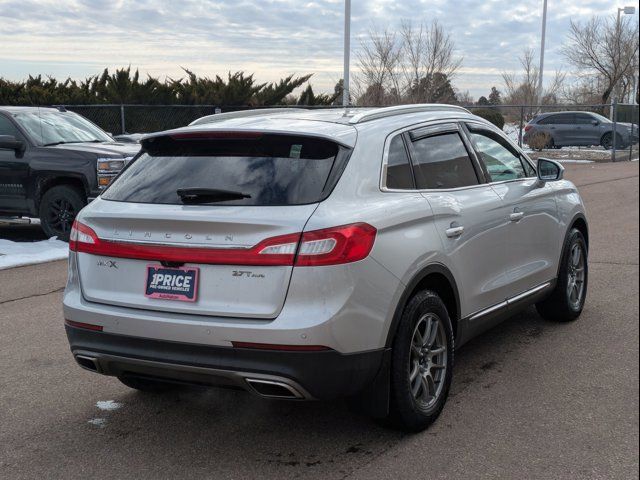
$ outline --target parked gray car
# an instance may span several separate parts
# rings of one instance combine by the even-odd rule
[[[526,124],[523,141],[531,146],[550,148],[558,148],[566,146],[595,146],[599,145],[607,149],[613,148],[614,138],[613,134],[614,124],[607,118],[597,113],[576,111],[572,112],[542,113]],[[616,128],[617,135],[616,142],[616,148],[626,148],[638,142],[638,127],[628,123],[617,123]],[[545,138],[543,142],[539,142],[541,138]]]
[[[373,109],[343,109],[245,114],[219,122],[154,134],[142,140],[143,153],[129,164],[104,193],[79,213],[70,242],[69,275],[63,302],[67,336],[76,361],[87,370],[117,377],[127,386],[144,391],[164,391],[184,383],[240,388],[269,399],[314,400],[348,397],[373,416],[388,417],[403,429],[420,430],[435,420],[443,408],[452,380],[455,348],[533,303],[544,318],[568,322],[580,316],[588,288],[588,231],[584,208],[576,187],[564,178],[561,164],[541,158],[536,165],[495,126],[457,106],[421,105]]]

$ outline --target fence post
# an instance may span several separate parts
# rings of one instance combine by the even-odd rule
[[[611,161],[616,162],[617,135],[617,98],[614,98],[611,105],[612,117],[613,125],[612,140],[612,144]]]
[[[124,106],[122,103],[120,106],[120,111],[121,129],[121,133],[124,134],[126,133],[125,117],[125,113]]]
[[[523,144],[523,133],[522,133],[524,125],[524,106],[520,106],[520,117],[519,130],[518,143],[520,148],[522,148]]]

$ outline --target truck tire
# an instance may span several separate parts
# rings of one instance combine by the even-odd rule
[[[77,188],[69,185],[59,185],[53,187],[45,192],[41,199],[39,209],[39,215],[42,229],[48,237],[56,237],[61,240],[68,241],[72,224],[75,218],[80,211],[86,204],[86,200]]]

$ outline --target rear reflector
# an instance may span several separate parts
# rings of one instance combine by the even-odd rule
[[[72,327],[95,331],[103,331],[103,326],[90,324],[79,322],[72,321],[67,319],[65,319],[65,324]]]
[[[100,239],[92,229],[76,220],[72,227],[69,246],[71,251],[109,257],[181,263],[224,265],[255,266],[314,266],[335,265],[359,261],[367,257],[372,249],[376,235],[376,229],[368,224],[360,223],[301,233],[289,234],[266,239],[251,248],[236,248],[226,249],[199,247],[188,247],[133,243]]]
[[[280,351],[293,351],[297,352],[306,351],[328,351],[333,349],[328,347],[319,345],[287,345],[269,344],[245,342],[232,342],[233,348],[239,348],[263,350]]]

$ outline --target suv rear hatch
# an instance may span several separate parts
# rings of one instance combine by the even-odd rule
[[[312,136],[216,130],[207,132],[187,131],[153,137],[143,142],[144,153],[130,164],[104,193],[81,214],[72,237],[71,249],[78,251],[78,265],[83,294],[88,301],[150,310],[261,319],[276,318],[284,304],[300,235],[317,206],[333,189],[348,160],[350,149],[331,140]]]

